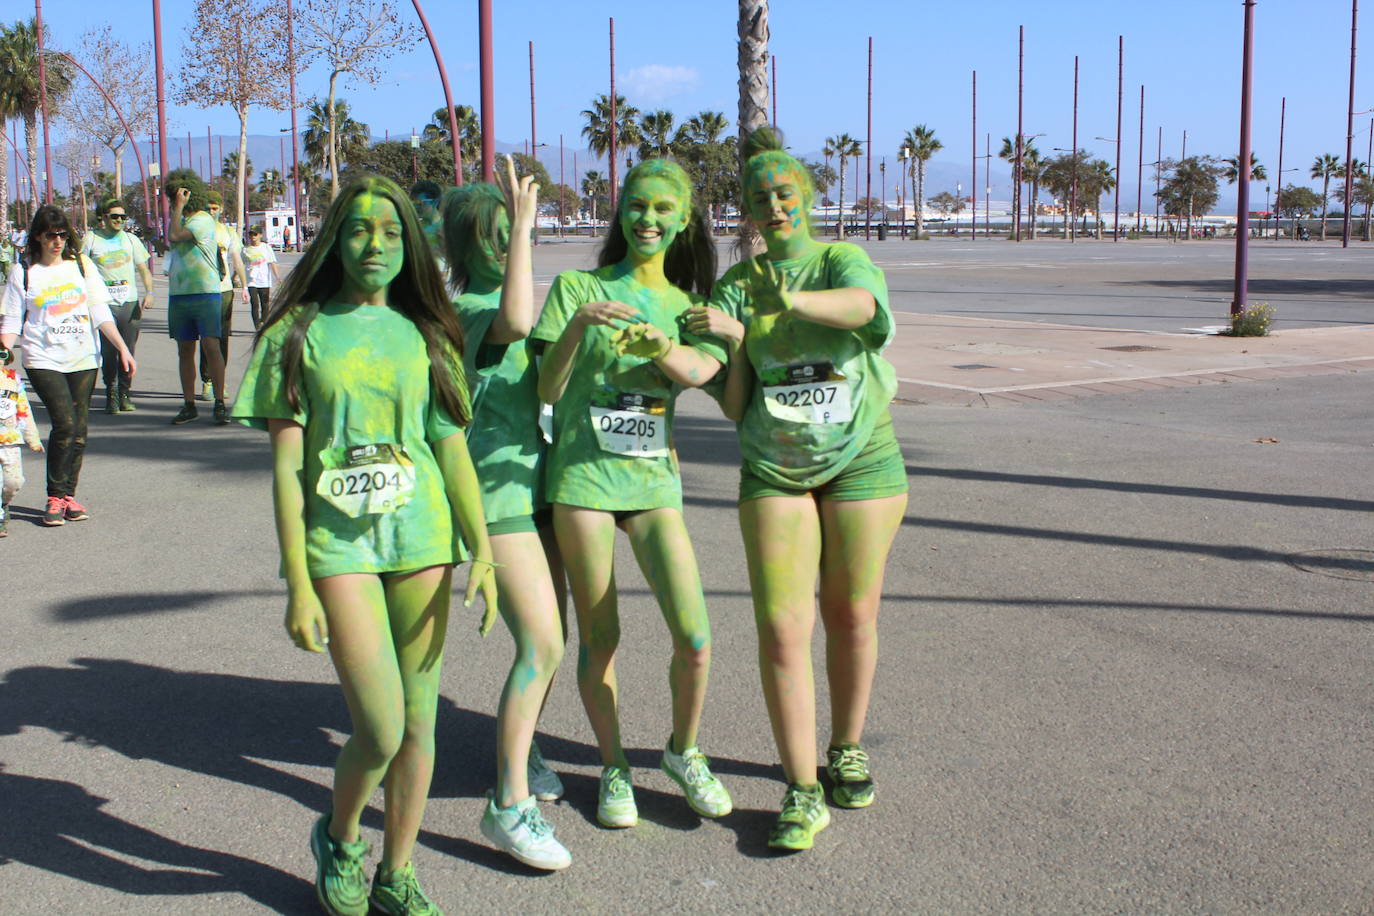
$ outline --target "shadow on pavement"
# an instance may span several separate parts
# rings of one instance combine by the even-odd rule
[[[100,810],[109,799],[101,798],[70,782],[0,772],[0,821],[6,826],[0,833],[0,863],[17,862],[134,896],[175,896],[212,893],[240,893],[271,910],[278,912],[309,912],[313,894],[312,884],[281,870],[231,854],[184,845]],[[165,867],[151,868],[123,861],[116,856],[129,856]]]
[[[1370,296],[1370,284],[1368,278],[1323,278],[1317,279],[1252,277],[1248,280],[1248,290],[1251,296],[1308,297],[1322,294],[1358,300],[1368,300]],[[1176,289],[1188,289],[1220,295],[1232,295],[1234,288],[1233,277],[1227,276],[1223,278],[1169,279],[1135,279],[1128,281],[1117,281],[1120,285],[1149,286]]]
[[[239,590],[231,593],[219,591],[191,591],[160,594],[141,593],[111,594],[62,602],[53,606],[52,615],[57,621],[79,622],[156,613],[184,611],[227,600],[235,600],[250,596],[269,596],[284,599],[284,590]]]

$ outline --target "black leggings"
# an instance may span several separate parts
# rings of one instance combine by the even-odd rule
[[[266,316],[270,294],[270,287],[255,287],[248,287],[250,299],[250,312],[254,328],[257,329]]]
[[[47,497],[74,496],[82,464],[87,438],[87,421],[92,393],[98,370],[92,369],[69,373],[53,370],[26,368],[27,377],[48,413],[51,430],[47,445],[46,472]]]
[[[140,332],[142,309],[137,299],[119,304],[111,304],[110,309],[119,332],[131,355],[135,352]],[[101,339],[102,353],[102,371],[103,383],[106,388],[113,387],[117,379],[122,388],[128,390],[131,380],[128,374],[121,368],[119,355],[113,344],[102,335]]]

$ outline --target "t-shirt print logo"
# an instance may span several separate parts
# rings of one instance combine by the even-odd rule
[[[83,305],[85,300],[84,291],[80,286],[72,283],[65,283],[44,289],[36,295],[35,302],[36,308],[47,311],[51,315],[55,316],[67,314]]]

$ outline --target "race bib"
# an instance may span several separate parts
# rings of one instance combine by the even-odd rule
[[[792,422],[822,424],[839,424],[848,422],[853,418],[848,380],[828,362],[775,366],[761,373],[766,410],[776,418]]]
[[[416,477],[414,466],[400,445],[387,443],[327,449],[319,453],[323,468],[315,491],[338,510],[351,517],[358,518],[366,514],[383,514],[393,512],[409,501],[414,494]]]
[[[591,421],[600,445],[604,451],[629,457],[658,458],[668,454],[666,400],[643,394],[603,390],[594,396],[594,402],[589,408]]]
[[[5,391],[0,393],[0,423],[4,423],[16,419],[18,412],[18,392]]]
[[[126,281],[116,281],[110,282],[106,281],[107,291],[110,303],[116,305],[121,304],[127,301],[131,298],[131,285]]]

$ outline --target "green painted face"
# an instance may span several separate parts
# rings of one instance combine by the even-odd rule
[[[217,222],[220,221],[222,214],[222,205],[212,203],[207,206],[207,211]]]
[[[809,238],[806,220],[805,184],[802,178],[791,168],[773,163],[753,165],[746,175],[748,217],[755,223],[767,246],[784,245]]]
[[[666,252],[687,224],[690,204],[673,182],[659,176],[648,176],[637,179],[625,188],[625,198],[621,206],[620,225],[632,254],[646,260]]]
[[[346,285],[364,293],[374,293],[387,287],[400,272],[404,259],[402,226],[395,207],[389,199],[364,192],[357,196],[350,205],[341,227],[338,250],[346,278]]]
[[[470,250],[465,263],[469,276],[482,285],[500,285],[504,278],[504,272],[510,237],[510,219],[503,207],[496,213],[497,239],[499,250],[494,251],[489,241],[484,238],[477,247]]]

